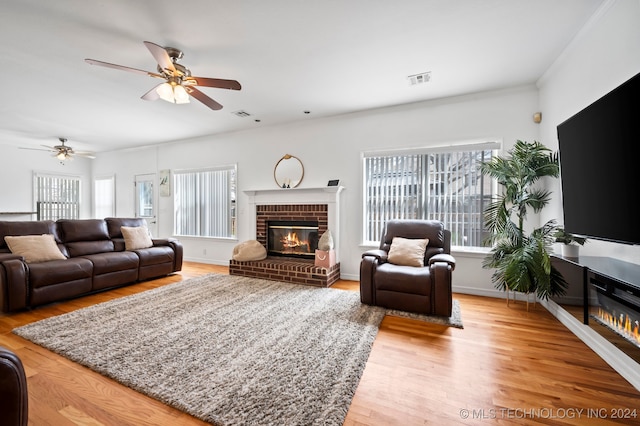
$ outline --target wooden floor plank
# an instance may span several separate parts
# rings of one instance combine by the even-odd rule
[[[640,393],[542,307],[511,302],[508,307],[504,300],[459,294],[454,294],[461,306],[464,330],[397,317],[385,317],[345,421],[348,426],[517,424],[572,425],[640,424]],[[129,295],[208,273],[228,273],[227,267],[185,262],[183,270],[178,274],[24,312],[0,315],[0,344],[15,351],[23,361],[28,378],[30,411],[29,425],[205,425],[201,421],[147,397],[12,334],[15,327],[98,303]],[[358,282],[340,280],[333,287],[348,291],[358,291]],[[627,418],[612,419],[614,414],[620,414]]]

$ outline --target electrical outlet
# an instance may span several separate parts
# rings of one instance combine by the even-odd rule
[[[207,250],[205,249],[203,249],[203,255],[206,255],[207,254]]]

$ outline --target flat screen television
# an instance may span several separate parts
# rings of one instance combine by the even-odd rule
[[[565,230],[570,233],[596,239],[629,244],[640,244],[640,210],[635,210],[640,196],[640,73],[557,126]]]

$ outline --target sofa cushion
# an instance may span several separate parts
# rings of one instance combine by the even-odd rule
[[[109,217],[104,219],[107,224],[108,232],[111,239],[123,238],[121,230],[122,226],[132,227],[147,226],[147,221],[143,218],[119,218]]]
[[[429,242],[429,238],[423,239],[410,239],[399,237],[394,237],[388,253],[388,261],[393,264],[407,266],[423,267],[426,248]]]
[[[65,247],[70,257],[74,257],[85,256],[93,254],[108,252],[114,252],[114,243],[109,240],[97,240],[95,241],[82,241],[72,242],[66,243]]]
[[[140,268],[151,265],[164,264],[174,264],[175,253],[173,249],[169,246],[155,246],[148,248],[140,249],[136,249],[135,252],[138,255],[140,264]]]
[[[44,234],[42,235],[7,236],[5,236],[5,240],[12,253],[18,255],[23,256],[27,263],[33,263],[44,262],[54,260],[62,260],[67,259],[58,247],[52,234]]]
[[[81,257],[90,260],[93,264],[93,275],[95,276],[123,270],[137,270],[139,265],[139,257],[133,252],[123,251],[125,252],[112,252],[98,253]]]
[[[91,279],[93,272],[93,265],[90,260],[82,258],[74,258],[76,259],[57,260],[29,265],[29,283],[32,289],[40,288],[63,283],[72,287],[74,282],[83,283],[88,283],[88,287],[80,292],[85,292],[91,290]]]
[[[153,245],[148,229],[144,226],[134,227],[122,226],[121,231],[124,238],[126,250],[134,250],[152,247]]]
[[[395,265],[390,263],[385,263],[377,266],[375,282],[376,291],[385,291],[430,296],[431,292],[431,276],[429,268],[419,268],[408,266]]]
[[[29,299],[28,303],[31,307],[75,297],[89,293],[92,289],[92,273],[93,265],[88,259],[78,258],[63,260],[57,260],[29,265]]]
[[[90,260],[93,264],[93,271],[92,290],[98,290],[113,287],[137,281],[138,277],[138,273],[139,259],[136,253],[129,251],[121,251],[119,252],[99,253],[82,257]]]
[[[7,236],[34,235],[50,234],[54,235],[56,242],[60,242],[57,232],[57,227],[55,222],[50,220],[45,220],[43,221],[0,221],[0,250],[4,249],[8,249],[5,242],[4,237]]]
[[[56,222],[61,230],[61,237],[64,243],[84,241],[90,241],[109,240],[107,225],[105,221],[101,219],[61,219]]]

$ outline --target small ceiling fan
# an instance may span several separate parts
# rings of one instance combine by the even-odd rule
[[[148,41],[143,42],[158,63],[157,73],[91,59],[84,59],[87,63],[131,72],[165,80],[140,97],[145,100],[154,100],[161,99],[176,104],[189,103],[189,96],[193,97],[213,110],[220,110],[223,106],[195,87],[196,86],[219,88],[234,90],[242,90],[239,81],[213,78],[194,77],[186,66],[177,63],[183,56],[183,52],[177,48],[169,47],[163,47]]]
[[[62,162],[68,160],[72,160],[74,156],[79,156],[94,159],[96,158],[93,152],[86,152],[74,151],[72,147],[65,145],[67,139],[61,137],[57,139],[60,141],[60,145],[51,146],[43,145],[42,146],[47,149],[33,148],[21,148],[24,149],[28,149],[45,151],[49,151],[53,153],[52,155]]]

